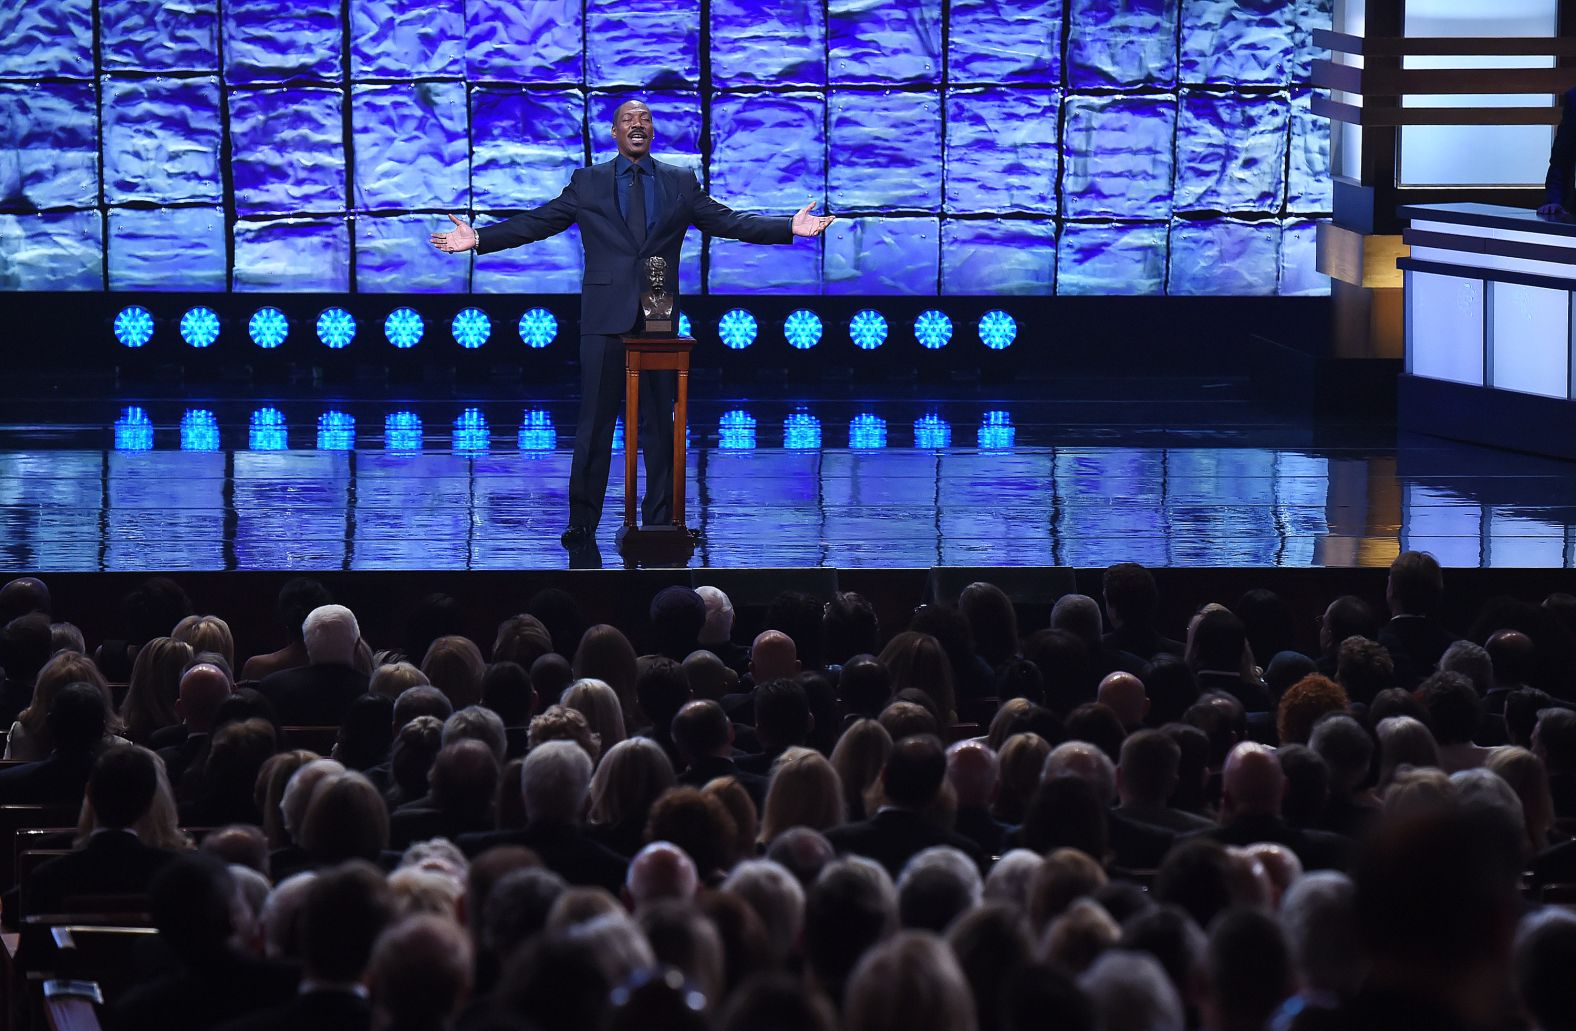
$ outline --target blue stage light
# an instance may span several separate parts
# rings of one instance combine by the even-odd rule
[[[518,446],[520,450],[538,452],[555,450],[557,443],[556,430],[549,414],[542,410],[530,410],[524,413],[518,435]]]
[[[722,416],[719,425],[719,445],[722,450],[754,450],[756,446],[756,435],[757,421],[744,410],[730,410]]]
[[[518,328],[521,339],[529,347],[536,349],[545,348],[555,340],[558,329],[556,317],[548,310],[541,308],[534,308],[524,312],[519,321]]]
[[[758,330],[757,321],[751,313],[744,309],[736,308],[725,313],[719,321],[718,328],[719,337],[724,346],[734,350],[740,350],[748,347],[755,341]]]
[[[914,325],[915,338],[922,347],[933,350],[945,347],[951,338],[953,330],[952,322],[948,316],[939,310],[932,309],[922,312],[916,319]]]
[[[1014,319],[1004,311],[998,309],[986,312],[979,321],[978,330],[981,342],[988,348],[995,350],[1005,349],[1014,342],[1017,327]]]
[[[250,417],[249,434],[249,449],[256,451],[279,451],[287,449],[287,426],[283,413],[273,406],[256,410]]]
[[[288,335],[289,326],[287,317],[276,307],[266,306],[257,310],[249,320],[248,331],[251,339],[259,348],[272,349],[280,347]]]
[[[422,449],[423,439],[423,427],[421,419],[416,413],[406,410],[389,413],[385,418],[384,429],[384,446],[387,451],[404,452],[418,452]]]
[[[184,451],[211,452],[219,450],[220,444],[219,429],[216,417],[212,411],[204,409],[189,409],[183,414],[180,426],[180,448]]]
[[[885,448],[887,441],[887,425],[885,420],[869,413],[861,413],[851,421],[849,429],[849,448],[864,450]]]
[[[354,449],[356,430],[353,416],[337,410],[330,410],[319,417],[317,427],[317,449],[327,451],[348,451]]]
[[[784,447],[791,450],[819,450],[822,445],[822,434],[820,420],[806,412],[798,411],[788,415],[784,423]]]
[[[799,309],[792,312],[785,320],[783,329],[785,338],[788,344],[795,349],[804,350],[812,348],[820,341],[823,334],[823,322],[816,313],[807,309]]]
[[[616,417],[611,448],[614,452],[622,451],[624,446],[624,433],[622,417]]]
[[[392,346],[401,350],[413,348],[419,343],[424,334],[424,321],[419,313],[410,307],[400,307],[391,312],[386,318],[384,324],[385,337]]]
[[[455,453],[474,453],[487,452],[490,447],[490,429],[483,413],[475,407],[466,409],[454,420],[452,446]]]
[[[480,309],[472,307],[461,310],[452,320],[451,328],[454,339],[462,347],[469,349],[479,348],[486,343],[490,336],[491,326],[489,317]]]
[[[915,448],[930,450],[948,448],[951,444],[951,426],[935,414],[930,414],[914,421]]]
[[[986,412],[978,431],[978,447],[983,450],[1002,450],[1014,448],[1015,443],[1015,431],[1009,413],[997,410]]]
[[[197,306],[188,310],[183,316],[180,323],[180,331],[182,338],[189,346],[199,349],[205,348],[213,344],[217,338],[220,328],[219,318],[213,310],[205,306]]]
[[[122,309],[114,320],[113,331],[117,341],[124,346],[132,349],[143,347],[150,341],[154,330],[154,322],[151,314],[145,307],[138,305],[131,305]]]
[[[878,312],[872,309],[863,309],[854,315],[849,325],[850,338],[856,347],[865,350],[872,350],[881,346],[886,340],[888,333],[888,325],[886,319]]]
[[[686,313],[681,312],[679,319],[678,332],[680,336],[688,337],[692,335],[691,331],[692,327],[691,321]]]
[[[153,449],[154,437],[154,426],[147,412],[139,406],[128,406],[122,410],[114,425],[114,448],[120,451],[147,451]]]
[[[355,319],[349,312],[339,307],[330,307],[322,311],[317,319],[316,330],[319,340],[327,347],[337,350],[347,347],[355,337],[357,328]]]

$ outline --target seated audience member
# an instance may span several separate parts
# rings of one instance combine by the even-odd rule
[[[69,684],[88,683],[99,692],[104,713],[103,724],[106,744],[125,743],[125,739],[114,736],[119,728],[119,721],[113,710],[110,689],[93,661],[85,656],[68,653],[63,653],[50,658],[38,672],[30,701],[11,726],[6,741],[5,756],[7,760],[30,762],[48,757],[53,747],[47,717],[57,692]]]
[[[157,637],[145,643],[139,650],[131,672],[128,688],[119,713],[125,736],[134,743],[147,744],[156,731],[173,726],[180,721],[175,709],[182,674],[194,661],[194,651],[188,643],[168,637]]]
[[[1274,750],[1256,743],[1246,742],[1234,748],[1227,761],[1222,784],[1221,827],[1201,833],[1227,845],[1244,846],[1259,842],[1273,842],[1288,846],[1308,869],[1344,868],[1348,860],[1349,844],[1338,836],[1314,830],[1304,830],[1291,827],[1281,815],[1287,784],[1286,776]]]
[[[1104,751],[1087,742],[1069,741],[1055,747],[1046,758],[1042,772],[1042,782],[1065,776],[1075,777],[1089,784],[1106,819],[1110,858],[1118,867],[1143,870],[1156,868],[1174,840],[1175,834],[1166,828],[1132,819],[1113,808],[1118,803],[1116,767]]]
[[[249,682],[261,681],[280,670],[307,666],[309,662],[302,631],[306,619],[313,610],[332,603],[332,597],[322,583],[309,578],[295,578],[282,585],[275,606],[275,615],[286,642],[278,651],[250,657],[241,669],[240,679]]]
[[[635,650],[626,636],[617,628],[600,623],[586,630],[573,654],[572,669],[573,679],[598,679],[608,684],[617,694],[625,713],[636,712],[636,683],[638,676],[638,664]],[[562,693],[545,692],[539,684],[538,695],[545,699],[557,698]]]
[[[577,679],[569,660],[556,653],[549,653],[538,658],[529,668],[529,674],[533,691],[537,700],[536,707],[540,709],[542,700],[561,697]]]
[[[1444,652],[1458,637],[1438,621],[1436,613],[1444,592],[1443,575],[1438,562],[1429,553],[1408,551],[1401,554],[1391,564],[1386,590],[1386,602],[1392,617],[1377,633],[1377,639],[1393,656],[1398,686],[1412,688],[1435,671]]]
[[[300,929],[303,966],[300,993],[281,1006],[242,1017],[222,1026],[224,1031],[367,1031],[372,1027],[372,1010],[364,984],[375,944],[395,916],[394,900],[382,874],[368,863],[350,862],[319,873],[305,890]]]
[[[487,832],[493,828],[493,801],[499,781],[500,762],[488,745],[476,739],[459,739],[443,746],[434,761],[428,776],[429,790],[427,795],[401,806],[390,814],[389,831],[391,847],[401,849],[416,842],[438,837],[454,840],[465,834]]]
[[[582,826],[592,774],[592,761],[581,746],[570,741],[554,740],[532,747],[521,768],[520,789],[527,821],[524,830],[498,831],[462,835],[457,843],[472,857],[495,845],[522,845],[533,850],[547,867],[575,885],[599,886],[616,893],[623,885],[628,862],[590,838]]]
[[[1517,746],[1503,746],[1493,750],[1486,768],[1510,785],[1521,803],[1530,851],[1535,855],[1548,847],[1555,819],[1546,770],[1542,761],[1528,750]]]
[[[1302,999],[1305,1005],[1332,1008],[1355,996],[1367,974],[1368,962],[1360,934],[1354,886],[1347,875],[1333,871],[1320,871],[1306,875],[1290,886],[1282,898],[1280,913],[1301,988]]]
[[[802,670],[794,638],[779,630],[765,630],[751,644],[748,671],[751,683],[757,685],[773,680],[795,678]]]
[[[425,1031],[452,1027],[472,988],[474,958],[471,940],[453,919],[431,915],[418,915],[396,922],[381,934],[373,949],[366,976],[378,1027],[387,1031]]]
[[[1115,812],[1129,819],[1180,834],[1207,829],[1213,825],[1205,817],[1167,804],[1179,786],[1182,749],[1173,737],[1159,730],[1140,730],[1124,739],[1116,772],[1117,795],[1120,802]]]
[[[822,620],[822,629],[828,665],[832,667],[843,667],[853,656],[876,653],[880,646],[880,630],[874,606],[864,596],[854,592],[839,591],[826,604]],[[1016,650],[1016,629],[1013,625],[1013,649]]]
[[[73,805],[81,799],[94,763],[94,757],[103,745],[107,707],[102,692],[91,683],[74,683],[50,691],[51,702],[46,723],[38,737],[48,739],[53,747],[45,757],[0,771],[0,798],[8,804],[51,805]]]
[[[998,752],[1001,788],[991,813],[997,820],[1010,826],[1023,823],[1029,803],[1039,786],[1045,761],[1051,751],[1050,743],[1035,733],[1016,733],[1006,739]]]
[[[982,741],[968,740],[955,743],[947,749],[947,779],[956,798],[956,812],[954,830],[974,842],[982,854],[988,857],[998,856],[1004,851],[1008,827],[992,817],[991,808],[1000,794],[1000,763],[996,752]]]
[[[386,765],[393,738],[393,701],[387,697],[370,692],[352,701],[341,724],[331,756],[348,768],[363,772]]]
[[[1492,750],[1476,745],[1473,740],[1482,719],[1482,702],[1469,680],[1460,673],[1440,672],[1428,677],[1420,686],[1418,692],[1428,712],[1428,722],[1438,746],[1440,768],[1449,773],[1483,766]]]
[[[1296,989],[1296,973],[1287,939],[1274,915],[1261,910],[1243,908],[1228,913],[1210,927],[1205,976],[1207,987],[1202,1008],[1204,1026],[1219,1031],[1261,1031]]]
[[[734,830],[723,868],[728,868],[740,861],[758,856],[762,849],[760,834],[760,812],[745,790],[734,777],[721,777],[708,782],[701,790],[702,794],[713,797],[723,805],[732,821]]]
[[[1503,712],[1504,696],[1512,691],[1528,687],[1536,674],[1537,656],[1535,644],[1529,635],[1519,630],[1503,629],[1494,632],[1486,640],[1483,649],[1489,660],[1492,679],[1491,686],[1482,691],[1488,711],[1498,714]],[[1441,669],[1445,667],[1441,658]]]
[[[653,597],[649,610],[649,618],[655,653],[679,664],[699,646],[699,638],[705,627],[707,616],[706,604],[700,595],[691,588],[675,585],[664,588]]]
[[[541,714],[533,718],[528,728],[528,748],[533,751],[541,743],[551,740],[565,740],[574,742],[584,751],[594,764],[600,762],[601,752],[600,741],[583,714],[577,710],[560,705],[551,705]]]
[[[421,663],[421,669],[431,684],[444,693],[456,710],[479,704],[482,697],[482,681],[485,671],[485,662],[477,645],[466,637],[448,633],[433,640],[424,654]]]
[[[822,832],[803,826],[790,828],[775,837],[765,850],[765,857],[784,867],[807,889],[813,884],[825,868],[836,856],[835,850]]]
[[[717,701],[738,690],[738,674],[725,664],[721,658],[713,652],[706,649],[698,649],[686,656],[681,665],[691,688],[692,696],[697,699]]]
[[[28,705],[32,697],[37,674],[56,651],[48,615],[41,613],[25,613],[5,621],[0,627],[0,719],[7,728]]]
[[[1282,651],[1274,654],[1264,668],[1264,681],[1274,699],[1279,700],[1291,686],[1305,677],[1318,671],[1314,660],[1301,652],[1293,651]]]
[[[785,965],[798,953],[804,918],[804,893],[798,881],[783,867],[767,859],[749,859],[735,865],[721,886],[721,890],[742,898],[759,916],[766,930],[768,945],[776,965]]]
[[[956,721],[957,709],[954,674],[950,659],[939,641],[933,635],[912,631],[905,631],[893,637],[879,655],[879,661],[890,671],[894,698],[907,689],[916,689],[929,699],[939,727]]]
[[[1078,979],[1078,984],[1088,996],[1099,1019],[1098,1027],[1112,1031],[1119,1029],[1148,1029],[1154,1031],[1184,1028],[1184,1011],[1182,1001],[1159,962],[1150,955],[1118,948],[1102,953]]]
[[[180,678],[175,711],[181,722],[154,733],[149,740],[149,747],[157,751],[165,762],[173,782],[179,783],[185,771],[195,763],[205,762],[220,707],[233,691],[233,681],[217,665],[198,663],[187,669]]]
[[[1352,595],[1342,595],[1331,601],[1319,619],[1319,641],[1320,653],[1316,659],[1317,672],[1328,677],[1334,677],[1337,671],[1341,643],[1354,636],[1377,640],[1378,630],[1378,618],[1371,607],[1361,599]]]
[[[1379,744],[1380,756],[1377,790],[1382,794],[1403,771],[1409,768],[1439,768],[1437,744],[1426,723],[1410,716],[1395,716],[1380,720],[1375,727],[1375,735]]]
[[[432,764],[441,746],[442,722],[434,716],[418,716],[404,725],[396,735],[391,749],[386,777],[378,767],[369,772],[369,781],[388,783],[383,793],[388,805],[395,807],[425,796],[429,790],[428,775]]]
[[[676,782],[672,765],[658,744],[647,738],[630,738],[614,746],[597,766],[589,788],[588,836],[622,857],[632,857],[645,841],[645,830],[652,806],[661,795]]]
[[[966,586],[959,594],[958,611],[968,623],[975,652],[995,673],[1000,671],[1007,663],[1021,655],[1017,614],[1010,598],[1002,589],[988,582],[976,581]],[[871,630],[875,637],[874,613],[871,609]],[[860,650],[871,651],[875,644],[871,646]]]
[[[387,698],[392,702],[398,699],[404,691],[420,686],[430,686],[430,682],[417,666],[407,661],[387,662],[374,668],[369,677],[368,693]]]
[[[932,845],[953,845],[983,868],[986,860],[974,841],[934,824],[927,813],[933,806],[946,778],[946,757],[938,738],[918,735],[895,743],[879,778],[883,803],[870,818],[828,830],[827,837],[840,854],[854,853],[876,859],[894,878],[912,855]]]
[[[678,783],[698,788],[719,777],[735,777],[758,807],[764,803],[767,783],[766,777],[740,769],[732,757],[735,730],[719,703],[709,700],[700,700],[686,703],[673,718],[671,726],[671,739],[684,767],[677,779]]]
[[[710,887],[719,886],[735,856],[738,828],[731,811],[716,793],[684,786],[675,786],[663,794],[652,807],[645,834],[646,841],[667,841],[681,848],[691,857],[702,883]]]
[[[1576,915],[1566,909],[1549,907],[1526,914],[1519,923],[1514,944],[1513,967],[1516,994],[1535,1031],[1571,1031],[1576,1028],[1576,983],[1569,974],[1576,965]]]
[[[1300,829],[1315,828],[1322,817],[1330,796],[1330,772],[1322,758],[1304,744],[1281,745],[1275,752],[1285,778],[1285,788],[1280,813],[1289,826]]]
[[[1198,727],[1187,723],[1175,722],[1163,725],[1159,730],[1178,745],[1181,755],[1178,770],[1178,783],[1167,802],[1171,807],[1196,815],[1213,816],[1208,790],[1210,777],[1209,765],[1211,746],[1209,735]]]
[[[851,856],[832,861],[809,889],[805,900],[803,944],[807,966],[820,988],[833,998],[840,998],[854,968],[866,951],[898,930],[897,894],[892,880],[881,866],[863,857]]]
[[[158,785],[157,758],[149,751],[131,746],[114,746],[104,751],[94,763],[84,796],[94,812],[94,831],[71,853],[43,864],[21,884],[21,908],[23,915],[67,912],[67,900],[82,896],[133,895],[145,893],[154,874],[176,856],[173,852],[143,844],[133,829],[153,805]]]
[[[1104,643],[1100,604],[1095,599],[1083,594],[1067,594],[1058,599],[1051,610],[1050,629],[1072,633],[1084,644],[1096,680],[1113,672],[1124,671],[1136,674],[1144,668],[1145,660],[1133,654],[1109,647]]]
[[[1102,577],[1102,592],[1109,629],[1102,639],[1105,645],[1149,661],[1163,653],[1181,658],[1184,650],[1184,643],[1164,637],[1157,629],[1159,594],[1152,572],[1138,563],[1124,562],[1107,567]]]
[[[1351,701],[1366,705],[1382,690],[1397,686],[1392,655],[1380,643],[1361,637],[1352,637],[1342,642],[1338,648],[1336,672],[1334,678]]]
[[[605,753],[629,736],[623,711],[617,695],[609,685],[593,678],[573,682],[561,695],[558,703],[581,713],[598,739],[601,752]],[[637,680],[637,695],[640,684]]]
[[[1346,712],[1349,708],[1348,696],[1340,684],[1322,675],[1315,673],[1303,678],[1289,688],[1281,697],[1276,710],[1276,734],[1280,744],[1306,744],[1314,724],[1319,718],[1333,712]]]
[[[1142,677],[1151,706],[1148,722],[1154,726],[1180,721],[1187,710],[1198,701],[1199,692],[1196,678],[1191,668],[1183,658],[1163,652],[1152,660]]]
[[[288,1001],[297,991],[297,972],[287,964],[258,958],[237,944],[233,902],[238,887],[230,870],[220,861],[206,854],[175,858],[153,877],[149,889],[149,910],[161,941],[175,961],[175,968],[139,984],[113,1005],[105,1024],[120,1031],[198,1031]]]
[[[864,718],[852,723],[844,730],[832,752],[831,761],[842,785],[847,816],[851,821],[867,817],[866,795],[878,779],[892,746],[892,740],[886,729],[875,719]]]
[[[896,699],[879,713],[878,722],[887,732],[891,740],[898,741],[911,736],[939,736],[941,731],[940,724],[931,706],[901,699]]]
[[[969,986],[953,954],[938,936],[918,931],[901,931],[872,947],[859,962],[848,981],[844,1018],[844,1031],[942,1031],[974,1027],[974,1005]]]
[[[205,835],[199,850],[202,854],[211,856],[232,867],[239,866],[252,870],[266,878],[270,877],[269,842],[261,828],[252,824],[233,824],[210,831]]]
[[[500,624],[490,653],[491,663],[511,662],[528,671],[535,662],[544,655],[555,652],[552,636],[543,623],[533,615],[517,614],[506,619]]]
[[[1530,749],[1543,761],[1548,772],[1550,794],[1557,819],[1576,819],[1576,711],[1558,707],[1550,707],[1539,711],[1531,736]]]
[[[255,788],[262,765],[277,751],[274,729],[266,720],[247,719],[224,724],[213,735],[212,742],[188,800],[182,807],[182,822],[189,826],[216,826],[231,823],[259,823],[261,818],[255,796]]]
[[[353,859],[376,863],[389,844],[389,817],[384,802],[374,786],[362,775],[353,771],[326,774],[311,790],[298,838],[311,866],[319,871]]]
[[[302,631],[308,662],[305,666],[285,669],[265,677],[259,684],[259,690],[274,706],[282,724],[289,726],[339,726],[353,699],[367,692],[368,675],[353,665],[360,636],[357,620],[349,609],[339,605],[325,605],[311,611],[303,623]]]
[[[1329,798],[1316,826],[1349,837],[1363,837],[1379,814],[1379,801],[1366,787],[1373,763],[1374,741],[1357,721],[1347,714],[1335,713],[1324,716],[1315,723],[1309,738],[1309,745],[1324,761],[1329,771]]]
[[[1118,760],[1121,744],[1126,734],[1118,716],[1109,707],[1097,702],[1090,702],[1076,707],[1067,714],[1064,728],[1067,739],[1081,741],[1095,745],[1114,763]]]
[[[807,827],[823,833],[846,822],[841,782],[831,763],[819,753],[809,749],[795,747],[782,753],[773,766],[768,789],[760,813],[760,844],[769,845],[779,836],[792,827]]]
[[[1041,783],[1031,799],[1022,825],[1009,832],[1006,845],[1013,849],[1027,849],[1042,855],[1063,849],[1077,851],[1090,857],[1102,867],[1113,860],[1108,813],[1094,786],[1076,775],[1059,775],[1047,779]],[[1159,842],[1146,858],[1152,863],[1163,851],[1170,838],[1156,831],[1154,835]]]
[[[748,671],[749,649],[732,642],[735,614],[731,601],[725,592],[713,586],[696,587],[696,592],[701,598],[706,610],[706,618],[697,640],[699,646],[712,652],[737,674],[741,676]]]
[[[976,652],[970,623],[954,607],[944,604],[925,604],[916,609],[909,621],[908,630],[923,633],[934,637],[946,655],[951,669],[954,697],[967,700],[985,698],[991,695],[994,683],[994,671]]]
[[[850,720],[877,718],[892,699],[891,673],[874,655],[863,654],[852,657],[842,667],[838,681],[838,697]]]
[[[693,902],[699,887],[699,881],[696,869],[688,854],[671,843],[658,841],[645,846],[631,859],[622,893],[623,899],[634,913],[639,914],[643,909],[662,901],[675,901],[687,904]]]
[[[806,746],[813,726],[808,694],[796,677],[758,681],[753,693],[754,727],[761,751],[755,755],[737,757],[735,761],[739,769],[763,777],[768,775],[774,762],[789,748]]]
[[[223,667],[233,674],[235,663],[234,638],[228,623],[217,615],[190,615],[177,622],[169,634],[172,639],[187,643],[192,649],[194,654],[215,654],[223,658]]]
[[[677,754],[671,735],[673,719],[691,697],[688,681],[679,662],[662,656],[643,656],[637,662],[636,695],[639,710],[649,722],[639,733],[656,741],[668,753],[676,768],[684,761]]]
[[[1204,613],[1198,620],[1193,631],[1192,640],[1194,670],[1200,692],[1222,692],[1237,700],[1246,712],[1267,712],[1274,707],[1267,688],[1261,681],[1245,672],[1246,636],[1242,621],[1228,610],[1218,608]]]
[[[1137,675],[1123,671],[1116,671],[1109,674],[1101,680],[1097,690],[1097,701],[1106,706],[1116,715],[1125,733],[1131,733],[1143,726],[1151,707],[1143,680]]]
[[[507,747],[506,729],[500,717],[491,710],[479,705],[474,705],[455,711],[444,723],[440,744],[446,746],[462,740],[474,740],[484,744],[501,765],[506,759]]]

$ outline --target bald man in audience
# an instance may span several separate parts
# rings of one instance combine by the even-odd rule
[[[1335,834],[1291,827],[1280,814],[1286,789],[1286,777],[1274,749],[1254,741],[1237,744],[1228,757],[1223,776],[1220,826],[1201,833],[1225,844],[1243,846],[1266,842],[1282,844],[1292,850],[1307,869],[1344,869],[1350,859],[1351,842]]]
[[[694,863],[684,850],[666,841],[657,841],[647,845],[631,860],[623,890],[624,900],[632,911],[638,913],[657,901],[670,900],[688,904],[694,900],[699,886],[698,876]]]
[[[1116,713],[1125,731],[1130,734],[1142,727],[1150,709],[1150,703],[1143,681],[1135,674],[1124,671],[1117,671],[1109,674],[1100,681],[1097,693],[1097,701],[1109,707]]]
[[[761,684],[772,680],[796,677],[802,669],[793,639],[781,631],[769,630],[763,632],[754,639],[750,655],[750,673],[755,684]]]
[[[986,856],[995,857],[1004,853],[1008,827],[993,818],[990,810],[1000,790],[1000,766],[997,754],[983,740],[958,741],[947,749],[947,779],[957,798],[957,809],[954,830],[975,842]]]
[[[1492,662],[1494,685],[1485,695],[1484,706],[1486,712],[1499,716],[1503,715],[1506,699],[1510,692],[1529,686],[1536,658],[1534,643],[1528,635],[1518,630],[1501,629],[1490,635],[1483,645]]]
[[[149,744],[165,762],[167,773],[172,782],[178,783],[185,770],[206,760],[214,723],[221,705],[233,693],[233,685],[228,674],[218,666],[210,663],[198,663],[187,670],[180,680],[175,710],[181,721],[178,725],[158,730],[151,736]]]
[[[25,576],[11,580],[0,587],[0,625],[20,616],[36,612],[49,616],[52,604],[49,589],[43,581],[35,577]]]

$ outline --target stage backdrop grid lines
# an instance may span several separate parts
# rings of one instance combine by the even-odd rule
[[[485,223],[554,197],[574,167],[611,156],[610,112],[626,98],[647,98],[656,112],[661,157],[694,169],[715,195],[738,208],[785,215],[810,198],[844,216],[823,241],[786,251],[687,238],[682,287],[686,292],[819,294],[1324,294],[1329,283],[1314,270],[1314,225],[1331,208],[1328,122],[1311,114],[1312,29],[1330,25],[1333,0],[677,0],[56,0],[0,4],[0,290],[570,292],[579,289],[579,247],[573,235],[478,261],[434,254],[425,238],[450,210]]]

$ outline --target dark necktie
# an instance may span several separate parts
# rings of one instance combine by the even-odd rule
[[[626,220],[638,249],[644,245],[647,236],[646,215],[646,208],[642,178],[642,168],[637,164],[631,164],[631,184],[629,197],[626,206]]]

